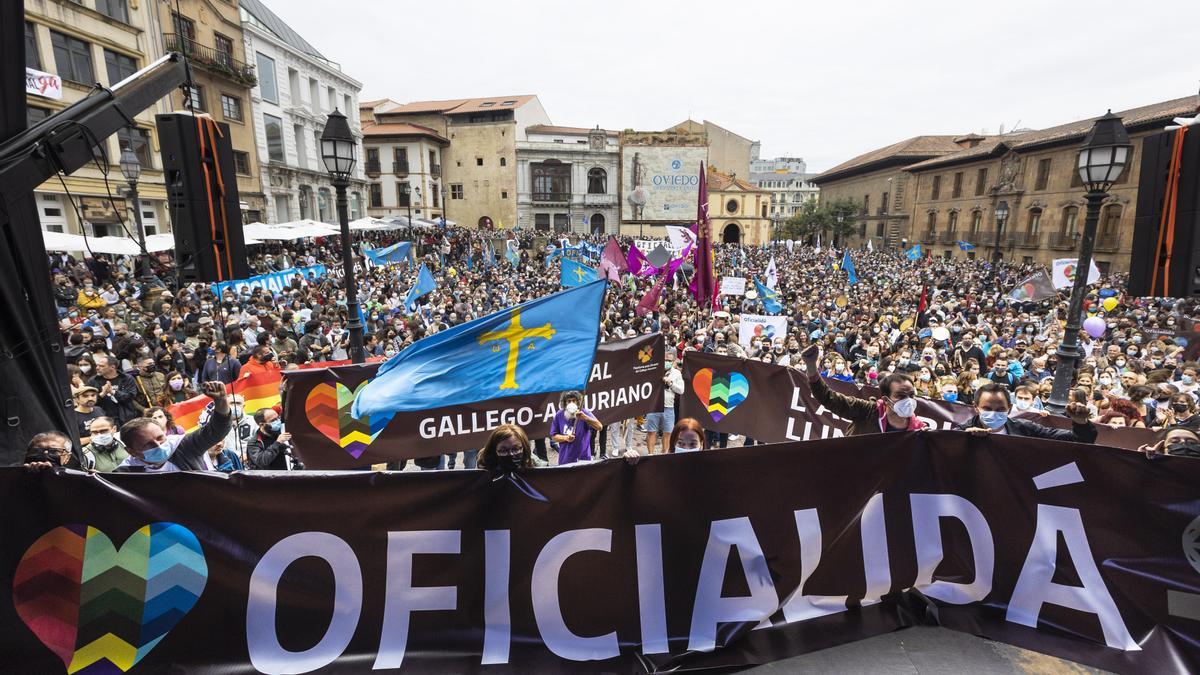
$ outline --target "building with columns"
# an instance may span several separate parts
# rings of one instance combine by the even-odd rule
[[[517,223],[524,229],[531,229],[539,232],[615,234],[619,231],[618,178],[620,150],[619,132],[593,128],[564,127],[540,124],[526,127],[526,140],[516,143],[517,173]]]
[[[358,157],[348,191],[349,215],[352,220],[365,215],[368,186],[365,177],[358,104],[361,83],[342,72],[340,65],[328,59],[289,26],[260,0],[239,0],[245,53],[256,67],[257,83],[251,91],[251,104],[263,189],[266,196],[265,223],[282,223],[306,218],[333,224],[337,221],[335,192],[320,156],[320,138],[328,114],[336,108],[346,115],[350,128],[359,141]]]

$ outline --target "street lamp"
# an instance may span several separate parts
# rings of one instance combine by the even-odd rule
[[[1058,359],[1055,371],[1052,391],[1047,407],[1053,412],[1061,414],[1065,411],[1076,365],[1080,359],[1078,343],[1083,302],[1091,263],[1096,231],[1102,202],[1111,186],[1126,168],[1132,146],[1121,119],[1110,112],[1098,119],[1084,140],[1078,156],[1078,173],[1086,189],[1087,210],[1068,310],[1066,328],[1056,354]]]
[[[995,209],[996,230],[995,241],[995,249],[992,262],[993,281],[999,291],[999,264],[1002,259],[1001,243],[1003,230],[1009,214],[1009,208],[1007,202],[1002,200],[997,205]]]
[[[411,206],[412,200],[412,187],[410,183],[405,182],[400,184],[401,193],[405,198],[407,210],[408,225],[411,231],[413,226],[412,219],[412,210]]]
[[[350,176],[356,160],[356,143],[345,116],[336,109],[328,115],[321,137],[321,156],[336,192],[337,211],[341,230],[343,270],[349,318],[350,354],[353,363],[365,363],[363,342],[363,326],[351,251],[351,239],[349,225],[347,191]]]
[[[138,241],[142,254],[140,269],[140,276],[143,283],[147,284],[151,282],[153,278],[150,267],[150,262],[145,240],[145,231],[141,213],[137,184],[140,177],[141,167],[140,162],[131,147],[126,147],[122,152],[119,162],[121,171],[129,185],[129,200],[133,205],[134,218],[138,234]]]
[[[838,224],[837,232],[835,233],[834,242],[833,242],[835,247],[840,246],[840,240],[841,236],[842,226],[844,222],[844,214],[839,212],[836,217],[836,220]]]

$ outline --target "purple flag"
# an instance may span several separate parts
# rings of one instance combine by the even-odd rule
[[[648,291],[635,308],[635,314],[640,317],[653,310],[657,305],[666,281],[670,274],[662,274],[652,288]]]
[[[631,243],[629,251],[627,255],[627,269],[635,275],[639,273],[644,265],[648,265],[648,262],[644,254],[637,248],[636,244]]]
[[[715,308],[718,304],[715,273],[713,266],[713,250],[711,240],[711,226],[708,215],[708,197],[705,166],[701,161],[699,180],[697,217],[696,221],[697,231],[697,242],[695,250],[695,271],[690,288],[692,295],[701,307],[708,305]]]
[[[606,246],[603,252],[600,264],[600,268],[606,275],[609,280],[615,282],[619,281],[619,276],[620,272],[629,271],[629,265],[619,244],[614,237],[610,237]]]

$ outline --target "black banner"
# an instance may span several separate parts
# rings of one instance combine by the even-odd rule
[[[805,373],[793,368],[733,357],[692,351],[686,353],[683,362],[684,391],[680,405],[680,416],[697,418],[707,430],[742,434],[767,443],[842,437],[850,426],[849,422],[826,409],[813,396]],[[926,422],[929,429],[946,430],[970,420],[975,409],[967,405],[918,397],[916,416]],[[1145,444],[1153,444],[1155,435],[1150,429],[1117,427],[1097,423],[1097,444],[1134,450]],[[876,386],[859,387],[853,383],[826,378],[827,387],[839,393],[864,398],[878,397],[880,393]],[[1062,429],[1071,428],[1070,419],[1059,416],[1043,416],[1036,412],[1026,412],[1017,416],[1044,425]]]
[[[309,469],[347,469],[483,447],[493,429],[508,422],[522,426],[530,438],[547,437],[561,392],[505,397],[466,405],[395,414],[381,430],[351,417],[348,411],[359,388],[373,378],[381,363],[284,372],[285,429],[292,434],[295,453]],[[663,408],[663,337],[657,333],[599,345],[582,405],[606,425]]]
[[[933,623],[1119,672],[1162,673],[1200,670],[1200,461],[1170,457],[1153,460],[1122,450],[1030,439],[933,432],[880,435],[649,457],[633,467],[620,460],[532,471],[496,480],[483,471],[313,474],[87,474],[0,470],[0,506],[8,516],[0,550],[0,649],[7,667],[31,673],[82,672],[297,673],[402,669],[408,672],[652,672],[761,663],[918,624]]]

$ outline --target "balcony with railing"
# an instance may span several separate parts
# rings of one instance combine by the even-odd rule
[[[1096,239],[1094,248],[1098,251],[1111,252],[1118,250],[1120,242],[1120,237],[1119,233],[1100,234]]]
[[[939,242],[943,244],[955,244],[959,239],[960,235],[955,229],[950,231],[945,231],[940,233]]]
[[[534,202],[555,203],[561,203],[565,204],[571,201],[571,192],[540,192],[536,191],[532,193],[532,199]]]
[[[925,230],[921,235],[920,239],[921,243],[931,244],[937,242],[937,232],[934,230]]]
[[[378,160],[366,160],[364,163],[364,170],[366,174],[373,177],[378,176],[381,172],[381,162]]]
[[[431,164],[430,171],[431,175],[435,177],[440,177],[442,173],[442,166],[439,164]]]
[[[1017,246],[1023,248],[1040,248],[1043,237],[1041,232],[1024,232],[1017,235]]]
[[[204,45],[184,36],[173,33],[164,34],[166,50],[184,54],[191,63],[199,66],[215,74],[220,75],[247,86],[254,86],[257,82],[254,66],[236,59],[229,53]]]
[[[1059,232],[1050,234],[1049,241],[1050,248],[1058,250],[1070,250],[1075,248],[1078,240],[1075,233],[1065,233]]]
[[[403,160],[401,161],[394,161],[392,165],[392,173],[396,174],[405,175],[409,174],[409,164],[407,160]]]
[[[587,206],[612,206],[616,204],[616,195],[601,193],[586,193],[584,196],[584,204]]]

